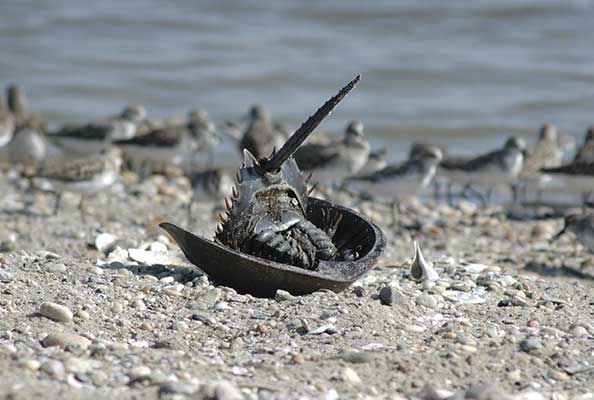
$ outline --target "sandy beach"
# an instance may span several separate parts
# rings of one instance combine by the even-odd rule
[[[195,221],[188,227],[186,205],[190,195],[186,178],[155,176],[139,184],[129,172],[113,189],[87,200],[87,224],[82,224],[76,205],[79,197],[66,194],[59,214],[53,217],[53,195],[29,190],[28,181],[11,172],[1,177],[0,254],[0,397],[8,399],[45,398],[84,398],[345,399],[592,399],[593,276],[594,259],[569,236],[552,244],[548,241],[561,228],[562,220],[547,209],[532,210],[528,219],[511,218],[501,205],[482,208],[464,201],[455,207],[433,202],[409,204],[390,227],[387,207],[366,201],[359,209],[379,224],[387,237],[388,247],[376,268],[341,294],[324,291],[298,297],[280,291],[274,299],[262,299],[236,293],[232,288],[215,286],[180,255],[178,247],[156,225],[164,219],[211,238],[222,199],[201,198],[194,208]],[[427,260],[433,262],[441,280],[418,285],[409,275],[413,239],[418,241]],[[354,201],[343,193],[336,198],[346,205]]]

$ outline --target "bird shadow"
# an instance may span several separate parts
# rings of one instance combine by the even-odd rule
[[[584,272],[574,267],[566,265],[559,267],[554,266],[542,263],[534,262],[529,262],[524,266],[524,271],[531,272],[542,276],[551,277],[562,277],[594,281],[594,276],[590,274]]]

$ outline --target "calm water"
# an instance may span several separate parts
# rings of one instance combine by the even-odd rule
[[[258,1],[119,1],[83,2],[72,0],[3,0],[0,4],[0,85],[18,81],[28,89],[33,105],[55,124],[71,121],[81,121],[118,112],[126,102],[143,102],[153,116],[179,115],[192,107],[204,107],[217,120],[242,115],[253,102],[269,105],[275,117],[297,124],[357,73],[363,73],[362,83],[323,126],[324,130],[340,131],[348,119],[359,118],[366,121],[367,131],[375,146],[389,145],[394,158],[399,158],[412,138],[435,141],[457,151],[477,151],[497,146],[510,132],[519,132],[534,140],[538,126],[546,120],[581,138],[586,127],[594,123],[594,3],[587,1],[484,1],[470,2],[417,1],[342,1],[304,2]]]

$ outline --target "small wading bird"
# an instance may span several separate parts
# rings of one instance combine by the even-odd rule
[[[328,143],[308,143],[299,148],[294,155],[296,161],[302,171],[311,171],[316,181],[324,185],[330,185],[339,183],[345,178],[349,176],[355,175],[367,164],[370,151],[370,146],[368,142],[364,137],[364,128],[362,122],[358,121],[352,121],[347,126],[343,139],[341,140]]]
[[[87,154],[94,154],[108,147],[112,141],[131,139],[135,136],[138,128],[146,117],[146,112],[143,106],[137,105],[129,105],[123,110],[121,114],[115,117],[91,122],[81,125],[66,125],[49,136],[58,144],[64,148],[80,155]]]
[[[375,172],[365,175],[353,176],[345,181],[345,187],[370,194],[374,197],[378,197],[391,200],[392,214],[392,223],[396,224],[396,210],[400,208],[402,201],[416,197],[428,186],[435,175],[437,167],[443,156],[442,150],[435,146],[427,145],[413,145],[409,159],[399,164],[389,165]]]
[[[542,173],[542,168],[552,168],[560,166],[562,164],[564,152],[560,144],[556,127],[550,124],[544,124],[541,128],[538,140],[532,151],[525,157],[519,177],[522,185],[524,199],[529,186],[536,186],[537,197],[540,201],[544,190],[551,180],[549,175]]]
[[[91,195],[99,192],[111,186],[118,178],[121,165],[121,150],[114,148],[110,148],[92,156],[73,158],[66,157],[59,159],[50,160],[41,167],[36,174],[35,177],[46,179],[51,185],[52,189],[56,195],[54,215],[58,213],[63,192],[77,193],[81,195],[78,208],[84,223],[85,217],[83,206],[85,196]]]
[[[517,188],[516,184],[518,176],[522,168],[526,146],[524,140],[514,137],[510,137],[505,143],[504,147],[469,159],[461,158],[447,158],[441,162],[440,167],[441,171],[447,178],[450,183],[457,183],[463,186],[465,191],[472,190],[479,198],[482,204],[486,204],[489,199],[492,189],[499,185],[508,185],[512,189],[514,203],[517,199]],[[473,185],[486,186],[488,190],[486,197],[475,191],[472,187]]]
[[[542,170],[542,172],[552,177],[551,185],[562,187],[569,193],[576,193],[581,195],[584,205],[588,202],[589,198],[594,191],[594,162],[587,163],[583,162],[574,162],[555,168],[546,168]]]
[[[271,154],[273,150],[281,147],[286,139],[283,132],[279,131],[275,126],[272,121],[270,113],[266,108],[260,105],[255,105],[250,109],[248,126],[244,132],[239,143],[239,150],[243,152],[243,148],[247,150],[256,157],[265,157]]]
[[[554,241],[566,233],[573,233],[579,242],[583,244],[590,252],[594,252],[594,214],[588,213],[590,214],[571,214],[565,217],[563,229],[558,234],[553,237]]]

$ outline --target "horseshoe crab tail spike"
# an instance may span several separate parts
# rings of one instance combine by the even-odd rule
[[[359,81],[361,76],[358,75],[338,92],[339,93],[330,99],[310,117],[300,127],[287,141],[280,149],[268,158],[261,162],[263,169],[267,172],[275,171],[288,159],[316,128],[322,121],[355,86]]]

